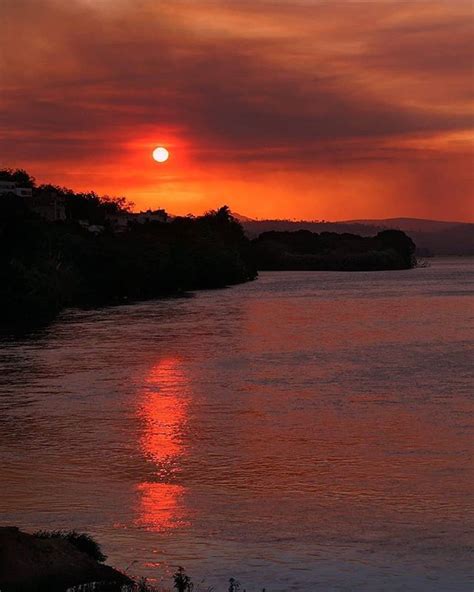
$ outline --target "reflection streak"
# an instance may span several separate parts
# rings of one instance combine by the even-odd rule
[[[140,442],[141,453],[155,466],[157,477],[166,480],[173,479],[176,473],[178,461],[184,450],[181,435],[182,427],[186,424],[189,386],[180,361],[175,358],[166,358],[154,365],[146,378],[139,400],[138,414],[143,424],[143,432]],[[142,482],[137,487],[140,498],[136,523],[148,530],[161,530],[173,528],[185,524],[182,497],[185,490],[180,484],[160,482]]]

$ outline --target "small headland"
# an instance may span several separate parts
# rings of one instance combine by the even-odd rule
[[[252,241],[252,251],[257,270],[303,270],[326,271],[372,271],[409,269],[416,266],[415,243],[401,230],[385,230],[372,237],[363,236],[347,233],[338,234],[331,232],[316,233],[306,230],[297,231],[271,231],[262,233]]]
[[[15,527],[0,527],[0,591],[5,592],[62,592],[70,588],[94,582],[109,586],[110,590],[120,590],[121,586],[133,584],[132,580],[124,574],[102,563],[105,558],[94,540],[87,536],[72,532],[68,533],[46,533],[28,534]]]

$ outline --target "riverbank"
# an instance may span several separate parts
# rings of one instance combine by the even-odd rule
[[[113,304],[150,299],[202,289],[219,288],[252,280],[257,275],[250,256],[250,241],[246,238],[240,225],[231,215],[226,207],[199,217],[176,218],[169,222],[154,222],[131,225],[125,232],[117,232],[105,227],[98,235],[84,228],[76,221],[50,222],[38,216],[14,196],[0,200],[0,325],[33,324],[54,318],[63,308]]]
[[[217,288],[243,283],[255,279],[259,270],[303,270],[370,271],[409,269],[416,264],[414,242],[400,230],[385,230],[372,237],[327,232],[315,233],[304,230],[293,232],[264,232],[251,242],[240,223],[226,206],[199,216],[174,217],[161,210],[138,214],[131,211],[132,204],[125,199],[100,196],[93,192],[77,193],[69,189],[48,185],[38,185],[26,171],[2,169],[0,175],[12,187],[0,195],[0,329],[6,325],[11,329],[51,321],[63,308],[114,304],[150,299],[202,289]]]

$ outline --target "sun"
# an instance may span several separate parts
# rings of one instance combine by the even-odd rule
[[[165,148],[160,146],[154,149],[152,155],[153,159],[157,162],[162,163],[166,162],[169,158],[169,151]]]

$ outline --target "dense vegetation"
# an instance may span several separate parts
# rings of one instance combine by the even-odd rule
[[[375,237],[364,237],[348,233],[340,234],[329,232],[313,233],[304,229],[294,232],[282,232],[272,231],[263,233],[252,241],[253,252],[258,270],[339,270],[348,271],[398,269],[409,269],[417,263],[414,256],[415,246],[412,240],[400,230],[388,230],[380,232]]]
[[[69,190],[55,187],[55,191],[66,201],[67,220],[62,222],[48,222],[30,209],[28,199],[11,194],[0,196],[0,320],[17,322],[21,320],[28,322],[52,316],[64,306],[119,302],[124,300],[149,298],[194,289],[223,287],[255,278],[256,274],[251,262],[250,245],[240,225],[231,215],[227,207],[196,217],[177,217],[166,223],[154,222],[131,224],[125,232],[116,232],[107,225],[107,213],[125,212],[128,204],[122,199],[102,198],[93,193],[77,194]],[[95,224],[102,223],[99,234],[78,223],[84,219]],[[33,192],[47,191],[49,186],[41,186]]]

